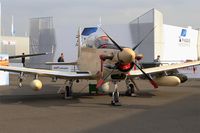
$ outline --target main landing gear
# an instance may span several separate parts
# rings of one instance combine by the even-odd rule
[[[126,96],[134,96],[132,97],[136,96],[134,88],[134,85],[132,84],[128,84],[127,87],[127,89],[125,93]]]
[[[24,76],[24,73],[22,71],[19,76],[19,84],[18,85],[21,89],[23,80]]]
[[[64,99],[72,99],[72,91],[73,81],[71,80],[67,81],[66,81],[64,85],[65,86],[63,86],[59,89],[57,93],[62,94],[64,95]]]
[[[134,81],[133,79],[129,79],[129,78],[125,80],[127,88],[126,92],[124,93],[128,96],[136,97],[137,95],[135,91],[136,88],[137,92],[141,92],[140,91],[138,87]]]

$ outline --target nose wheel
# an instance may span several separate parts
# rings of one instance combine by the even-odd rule
[[[117,106],[115,105],[121,105],[119,101],[119,92],[113,92],[112,94],[112,98],[111,105]]]
[[[121,106],[121,104],[119,100],[119,93],[117,89],[118,85],[117,87],[117,82],[114,81],[113,84],[114,82],[114,90],[112,94],[112,96],[111,105],[116,106]]]

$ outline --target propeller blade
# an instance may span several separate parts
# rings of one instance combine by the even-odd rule
[[[96,87],[97,89],[102,86],[105,82],[105,81],[113,72],[115,68],[111,71],[111,72],[107,74],[104,78],[99,80],[97,83]]]
[[[154,87],[154,88],[158,88],[158,86],[156,82],[148,75],[134,62],[133,62],[137,67],[147,78]]]
[[[101,27],[101,29],[112,42],[121,52],[123,49],[110,37]]]
[[[156,27],[156,25],[151,31],[147,33],[145,37],[133,48],[131,49],[134,50],[145,40],[148,36],[149,36],[151,32],[153,32]]]
[[[101,79],[97,82],[96,89],[98,89],[100,87],[104,84],[104,80],[102,79]]]

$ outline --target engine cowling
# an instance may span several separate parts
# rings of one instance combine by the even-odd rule
[[[176,76],[162,76],[164,77],[155,78],[154,80],[158,85],[159,86],[176,86],[180,84],[181,82],[181,80]]]
[[[134,65],[132,61],[131,63],[125,64],[117,63],[116,65],[118,70],[122,72],[128,72],[132,69]]]
[[[36,91],[38,91],[42,89],[42,82],[40,80],[37,79],[33,80],[30,84],[31,88]]]
[[[120,62],[124,64],[128,64],[132,62],[134,60],[135,60],[136,53],[135,55],[135,53],[132,49],[128,48],[123,48],[123,50],[118,52],[118,53],[115,54],[112,60],[112,61],[116,62]]]

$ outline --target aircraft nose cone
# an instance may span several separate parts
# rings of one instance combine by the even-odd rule
[[[129,48],[123,48],[123,50],[119,55],[120,57],[119,58],[122,62],[126,64],[130,63],[134,61],[136,56],[135,52],[131,49]]]

